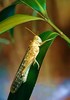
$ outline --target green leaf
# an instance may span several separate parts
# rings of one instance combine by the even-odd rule
[[[46,0],[30,0],[32,1],[28,0],[17,0],[18,2],[23,3],[29,6],[33,9],[43,14],[44,15],[46,15]]]
[[[17,25],[21,24],[22,23],[29,22],[27,21],[40,20],[44,20],[42,18],[38,17],[31,16],[27,15],[20,14],[16,14],[16,15],[10,17],[6,19],[1,22],[0,23],[0,34],[1,34],[16,26]]]
[[[16,5],[12,5],[4,9],[0,12],[0,21],[2,21],[8,17],[12,15],[13,15],[14,11]]]
[[[9,43],[10,45],[10,41],[4,38],[0,38],[0,43],[8,45]]]
[[[0,21],[2,21],[7,18],[13,15],[14,15],[15,11],[15,9],[16,5],[14,4],[10,6],[9,6],[1,11],[0,14]],[[11,28],[10,33],[11,38],[13,38],[14,34],[13,29],[12,30]]]
[[[28,75],[27,81],[24,83],[22,83],[22,84],[16,93],[10,93],[8,99],[9,100],[29,100],[34,87],[39,73],[40,69],[39,70],[37,64],[33,64],[35,65],[31,65],[31,68]],[[57,33],[49,31],[48,31],[46,32],[45,32],[39,35],[43,42],[45,41],[47,42],[43,43],[45,44],[41,45],[39,54],[38,54],[37,58],[36,58],[40,66],[41,69],[41,65],[43,61],[47,51],[53,42],[54,40],[58,35]],[[48,40],[49,38],[49,41],[47,41],[45,40]]]

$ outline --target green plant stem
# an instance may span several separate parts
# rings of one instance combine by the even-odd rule
[[[49,23],[47,24],[49,24],[59,33],[60,37],[64,39],[66,42],[70,44],[70,40],[59,28],[48,18],[49,19],[45,18],[45,21]]]

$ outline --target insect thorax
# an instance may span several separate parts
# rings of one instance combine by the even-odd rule
[[[40,37],[36,35],[34,38],[32,43],[36,46],[41,46],[39,45],[43,42],[42,41]]]

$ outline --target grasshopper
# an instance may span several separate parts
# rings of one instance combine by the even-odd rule
[[[34,34],[36,33],[33,33],[30,29],[26,28],[26,29],[30,31],[35,35],[33,40],[29,46],[28,50],[24,58],[21,63],[17,72],[14,80],[12,84],[11,88],[10,92],[11,90],[11,93],[15,93],[21,85],[23,83],[27,81],[28,74],[30,69],[30,67],[33,63],[37,63],[39,69],[39,64],[36,59],[37,56],[39,52],[39,47],[45,42],[42,42],[42,39],[38,36]],[[49,39],[45,41],[49,41],[52,39]]]

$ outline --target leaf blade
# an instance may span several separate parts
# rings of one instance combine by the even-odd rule
[[[12,15],[13,15],[14,11],[16,5],[12,5],[4,9],[0,12],[0,21],[2,21],[8,17]]]
[[[0,13],[0,21],[2,21],[11,16],[14,15],[15,11],[16,4],[13,4],[3,9]],[[12,28],[10,31],[11,40],[12,38],[13,40],[14,34],[14,32]]]
[[[0,34],[1,34],[16,26],[17,25],[30,21],[37,20],[44,20],[42,18],[38,17],[30,16],[28,15],[16,14],[15,15],[10,17],[6,19],[1,22],[0,23]]]
[[[33,9],[43,14],[44,16],[46,13],[46,0],[31,0],[33,1],[27,0],[17,0],[20,2],[25,4],[29,6]]]

